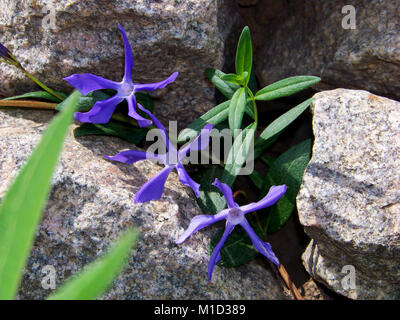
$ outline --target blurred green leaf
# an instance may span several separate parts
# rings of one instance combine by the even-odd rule
[[[35,92],[31,92],[20,95],[15,96],[6,98],[2,100],[14,100],[19,99],[32,98],[54,102],[60,102],[60,99],[45,91],[33,91]],[[56,93],[65,98],[67,98],[67,96],[64,92],[56,91]]]
[[[97,101],[101,101],[110,98],[110,96],[106,94],[101,91],[95,91],[90,93],[85,96],[81,96],[83,95],[76,90],[74,92],[79,96],[78,105],[76,111],[81,112],[85,112],[90,110]],[[64,100],[64,101],[57,105],[55,109],[59,111],[63,110],[65,108],[66,104],[66,100]]]
[[[74,130],[74,136],[77,137],[91,135],[99,135],[114,136],[119,137],[125,140],[134,144],[140,143],[145,137],[147,133],[147,129],[134,127],[130,124],[124,123],[117,121],[112,120],[105,124],[84,123],[79,127]]]
[[[254,154],[256,158],[261,155],[264,150],[268,147],[269,143],[275,136],[281,132],[296,119],[307,109],[312,102],[313,98],[310,98],[297,106],[291,109],[287,112],[279,117],[270,124],[264,130],[256,140],[254,147],[255,147]]]
[[[84,271],[75,276],[73,276],[53,294],[47,300],[91,300],[96,298],[102,294],[108,288],[123,269],[131,251],[136,242],[139,233],[135,230],[129,230],[122,235],[119,239],[112,247],[107,254],[87,266]]]
[[[48,126],[39,143],[18,175],[4,197],[0,207],[0,299],[11,299],[15,296],[30,249],[32,245],[36,229],[50,189],[51,178],[59,157],[60,153],[79,98],[79,94],[75,92],[64,101],[64,111],[55,117]]]
[[[230,101],[229,108],[229,126],[233,137],[236,138],[237,134],[236,129],[240,129],[241,128],[243,116],[245,111],[246,103],[246,93],[245,88],[240,88],[235,93]]]
[[[264,182],[264,177],[258,171],[254,170],[253,171],[249,176],[252,181],[256,187],[260,190],[262,189]]]
[[[216,87],[227,99],[231,99],[233,95],[239,87],[238,85],[222,80],[221,77],[225,75],[225,73],[219,70],[212,68],[208,68],[204,71],[209,79]]]
[[[254,141],[254,136],[257,128],[257,124],[258,123],[254,122],[247,127],[236,137],[228,154],[222,178],[221,179],[222,181],[232,187],[232,186],[244,163],[250,158],[250,161],[254,160],[251,153]]]
[[[279,81],[265,87],[256,93],[255,98],[257,100],[261,100],[266,101],[288,96],[303,90],[317,83],[321,80],[319,77],[311,76],[293,76],[295,77],[290,77]]]
[[[252,44],[250,32],[249,28],[246,26],[243,30],[239,39],[237,48],[236,52],[235,63],[236,73],[241,76],[245,72],[249,73],[248,74],[245,80],[246,86],[250,77],[252,66]]]
[[[271,166],[266,176],[267,183],[262,193],[262,197],[266,195],[270,186],[275,185],[280,185],[285,184],[288,188],[285,194],[270,210],[269,217],[268,232],[272,233],[277,231],[286,223],[294,209],[296,204],[296,197],[299,191],[305,169],[310,159],[311,149],[311,140],[308,139],[290,148],[276,159]]]

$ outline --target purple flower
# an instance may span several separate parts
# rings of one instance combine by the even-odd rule
[[[0,44],[0,57],[6,59],[11,59],[10,52],[1,42]]]
[[[149,120],[144,118],[137,113],[136,108],[136,102],[135,93],[141,91],[152,91],[163,88],[176,79],[178,72],[174,72],[171,76],[161,82],[144,84],[133,83],[131,73],[133,66],[133,57],[131,47],[124,30],[120,24],[118,26],[123,38],[125,50],[125,73],[122,82],[116,82],[91,74],[74,74],[64,79],[84,95],[96,90],[105,89],[112,89],[117,91],[117,94],[110,98],[102,101],[98,101],[89,112],[83,113],[79,112],[75,113],[75,119],[81,122],[102,123],[107,123],[110,119],[117,105],[126,99],[128,106],[128,115],[137,120],[140,127],[147,127],[153,123]]]
[[[231,188],[227,184],[223,183],[216,179],[213,185],[219,188],[223,194],[228,204],[228,208],[223,210],[215,215],[198,215],[192,219],[189,226],[179,238],[176,243],[181,244],[195,232],[212,224],[225,219],[226,223],[225,231],[219,242],[214,249],[211,255],[208,267],[208,276],[210,281],[211,281],[213,270],[221,258],[220,251],[228,237],[236,225],[241,225],[245,230],[249,236],[255,248],[277,266],[280,267],[280,264],[277,258],[273,252],[270,244],[262,241],[256,234],[245,217],[246,214],[273,205],[283,196],[287,189],[286,185],[276,186],[272,186],[266,196],[256,203],[251,203],[241,207],[234,201]]]
[[[136,193],[134,201],[136,203],[141,203],[161,198],[164,188],[165,183],[169,174],[174,168],[177,170],[180,182],[185,185],[190,187],[198,197],[200,196],[199,189],[200,185],[191,179],[191,178],[186,171],[182,163],[183,159],[186,157],[190,150],[202,150],[208,146],[209,142],[209,136],[213,126],[212,124],[205,125],[200,134],[191,142],[184,146],[178,151],[176,149],[170,142],[168,138],[166,129],[155,116],[138,103],[138,107],[150,116],[160,133],[167,150],[167,152],[163,154],[156,154],[133,150],[123,151],[112,157],[106,155],[105,157],[110,160],[118,161],[123,163],[130,164],[147,159],[154,159],[166,166],[159,173],[144,184],[140,190]]]

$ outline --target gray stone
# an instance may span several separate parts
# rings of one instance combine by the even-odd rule
[[[210,67],[222,68],[224,61],[225,42],[240,21],[240,17],[235,8],[235,2],[230,0],[124,0],[117,1],[99,0],[84,1],[70,0],[52,1],[48,0],[26,1],[2,0],[0,4],[0,27],[2,31],[0,39],[15,55],[26,69],[50,86],[60,90],[73,90],[62,78],[72,74],[89,72],[117,81],[122,80],[123,70],[123,43],[117,26],[117,22],[123,26],[131,43],[135,62],[133,77],[135,82],[143,83],[160,81],[176,70],[180,73],[178,79],[164,90],[155,92],[155,97],[160,99],[156,106],[156,113],[166,119],[178,119],[181,127],[192,121],[214,105],[214,88],[206,78],[204,72],[205,68]],[[0,94],[7,96],[37,89],[35,85],[19,71],[1,63],[0,68],[1,89]],[[53,10],[55,15],[55,29],[46,29],[41,26]],[[46,8],[50,9],[45,14],[41,11]]]
[[[210,237],[217,231],[218,225],[196,233],[180,246],[174,244],[178,237],[188,225],[191,218],[201,213],[191,190],[179,183],[176,173],[171,173],[167,181],[165,191],[160,200],[137,205],[133,203],[134,195],[147,180],[162,169],[147,159],[132,166],[109,162],[103,158],[104,153],[111,155],[133,146],[117,138],[98,136],[74,138],[71,132],[64,145],[64,149],[54,177],[50,195],[25,272],[19,293],[19,299],[41,299],[51,292],[40,287],[44,275],[40,271],[47,265],[54,265],[57,275],[57,286],[105,251],[108,245],[128,226],[138,226],[141,230],[140,238],[126,268],[103,299],[285,299],[282,287],[269,266],[252,262],[234,269],[216,268],[212,283],[207,279],[208,249]],[[52,111],[3,110],[0,114],[0,196],[2,196],[39,140],[47,122],[54,116]]]
[[[396,101],[374,95],[366,91],[338,89],[316,94],[312,105],[313,117],[313,127],[315,139],[312,158],[305,172],[301,188],[297,198],[297,205],[300,221],[308,235],[313,239],[303,256],[303,263],[313,278],[324,283],[336,292],[354,299],[400,299],[400,170],[400,103]],[[355,287],[351,286],[351,265],[355,268]]]
[[[353,89],[362,89],[391,98],[400,99],[400,17],[399,4],[397,0],[356,0],[352,1],[342,0],[329,1],[313,0],[294,0],[284,1],[266,0],[259,3],[256,7],[248,9],[243,13],[254,32],[254,37],[257,47],[255,61],[257,74],[262,86],[289,76],[308,74],[322,77],[322,81],[317,85],[317,89],[331,89],[339,87]],[[342,8],[346,5],[353,5],[356,11],[356,29],[343,29],[342,24],[342,19],[346,24],[348,11],[342,12]]]

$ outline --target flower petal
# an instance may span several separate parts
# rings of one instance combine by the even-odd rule
[[[194,151],[206,149],[209,144],[211,130],[213,129],[213,125],[211,124],[206,124],[203,128],[198,136],[190,142],[188,143],[180,149],[178,154],[178,159],[181,160],[186,156],[189,151],[193,150]]]
[[[123,151],[119,153],[114,156],[109,156],[105,155],[104,157],[112,161],[116,161],[127,164],[132,164],[136,162],[148,159],[160,159],[157,155],[135,150],[126,150],[128,151]]]
[[[141,104],[137,103],[138,107],[144,112],[149,115],[149,116],[152,120],[155,126],[159,129],[161,137],[163,140],[165,144],[167,151],[176,152],[177,154],[176,148],[171,144],[170,143],[167,132],[165,128],[162,124],[151,112],[144,108]]]
[[[224,233],[217,245],[215,247],[210,257],[209,263],[208,266],[208,275],[209,281],[211,281],[213,272],[215,267],[215,266],[221,258],[220,254],[220,250],[221,250],[228,237],[233,230],[235,226],[227,222]]]
[[[123,98],[116,96],[110,98],[102,101],[97,101],[90,111],[85,113],[75,112],[75,119],[80,122],[99,123],[106,123],[110,120],[115,109],[118,104],[123,101]]]
[[[134,64],[132,50],[129,41],[123,28],[119,23],[118,26],[123,38],[125,51],[125,72],[124,79],[129,82],[132,83],[132,69]]]
[[[194,217],[191,221],[189,225],[189,226],[178,239],[175,243],[180,244],[182,243],[194,233],[197,231],[210,225],[226,218],[228,214],[228,210],[226,209],[215,215],[199,215]]]
[[[234,201],[231,188],[226,184],[221,182],[220,182],[218,178],[216,178],[213,184],[215,186],[220,189],[220,190],[223,194],[227,202],[229,208],[233,208],[238,207],[238,204]]]
[[[175,72],[172,74],[166,79],[162,81],[154,83],[142,84],[134,83],[135,92],[144,91],[154,91],[165,87],[170,83],[174,81],[177,77],[179,73],[177,72]]]
[[[128,103],[128,115],[138,121],[139,127],[147,127],[151,125],[152,123],[152,121],[143,117],[137,113],[136,108],[137,103],[135,98],[134,95],[130,95],[132,96],[126,97],[126,99]]]
[[[252,228],[246,219],[242,219],[244,220],[239,224],[245,229],[246,232],[249,236],[255,248],[272,262],[279,268],[280,264],[278,259],[275,255],[270,244],[262,241],[257,235]]]
[[[197,198],[200,197],[200,190],[199,192],[200,185],[193,180],[191,178],[185,169],[183,165],[179,162],[176,166],[177,172],[178,172],[179,180],[181,183],[191,188],[194,192]]]
[[[107,79],[102,78],[102,77],[87,73],[83,74],[74,74],[63,79],[80,92],[84,96],[93,91],[103,89],[109,89],[118,90],[121,84]]]
[[[161,198],[162,194],[164,190],[164,186],[169,174],[174,168],[167,166],[156,175],[145,183],[140,190],[136,193],[134,203],[142,203]]]
[[[274,204],[284,195],[287,189],[287,185],[281,185],[279,186],[272,186],[269,191],[267,195],[262,199],[259,201],[255,203],[251,203],[247,205],[240,207],[242,211],[246,214],[250,212],[251,212],[265,208]]]

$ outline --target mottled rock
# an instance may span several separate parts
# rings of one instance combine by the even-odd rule
[[[2,31],[0,41],[12,50],[27,70],[50,85],[60,90],[73,89],[62,79],[70,74],[87,72],[103,76],[119,82],[123,75],[123,43],[116,23],[121,23],[127,33],[133,50],[135,63],[133,74],[134,81],[141,83],[160,81],[175,71],[180,71],[179,79],[162,91],[155,93],[160,100],[156,107],[158,114],[166,119],[170,118],[179,120],[182,127],[192,121],[214,105],[214,88],[205,77],[204,69],[211,66],[221,68],[224,62],[225,43],[232,30],[236,30],[240,17],[235,8],[236,2],[229,0],[122,0],[117,1],[99,0],[82,1],[74,0],[66,0],[54,1],[46,0],[26,1],[2,0],[0,4],[0,27]],[[0,94],[7,95],[20,93],[37,88],[20,72],[11,67],[1,64],[0,69],[1,88]],[[50,22],[53,12],[55,29],[43,28],[42,22]]]
[[[324,283],[336,292],[354,299],[400,299],[400,293],[400,170],[400,103],[396,101],[374,95],[366,91],[338,89],[316,94],[312,105],[313,117],[313,127],[315,138],[312,158],[305,172],[301,188],[297,198],[297,206],[301,223],[304,227],[307,234],[313,239],[303,255],[303,263],[313,278]],[[352,282],[353,266],[355,271],[354,286]]]
[[[332,300],[318,285],[311,277],[310,279],[301,286],[300,291],[302,295],[305,300]]]
[[[196,233],[181,246],[174,244],[193,216],[201,213],[195,201],[192,191],[179,183],[177,175],[173,173],[169,176],[163,196],[160,200],[138,205],[133,204],[134,196],[144,182],[160,170],[159,166],[149,161],[140,162],[132,166],[109,162],[103,158],[104,154],[113,154],[133,146],[117,138],[96,136],[76,139],[70,133],[64,145],[64,149],[54,177],[50,195],[25,272],[19,293],[20,299],[41,299],[51,292],[42,288],[41,283],[44,276],[41,272],[46,265],[54,266],[57,276],[57,285],[99,256],[124,228],[135,225],[142,230],[136,249],[132,254],[127,267],[104,298],[109,299],[284,299],[282,287],[269,267],[252,262],[235,269],[216,268],[212,283],[207,278],[208,248],[211,235],[218,230],[214,227]],[[48,121],[54,114],[50,111],[3,110],[0,113],[0,195],[3,196],[7,188],[38,141]]]
[[[400,96],[400,10],[398,0],[356,0],[352,1],[342,0],[329,1],[313,0],[292,0],[284,1],[266,0],[251,8],[242,9],[242,14],[250,26],[257,49],[255,59],[256,71],[262,86],[286,77],[304,74],[319,76],[323,79],[317,86],[318,89],[332,89],[338,87],[353,89],[365,89],[377,94],[398,100]],[[348,4],[355,8],[355,29],[343,29],[342,20],[346,27],[349,22],[349,12],[347,8],[342,14],[342,8]]]

